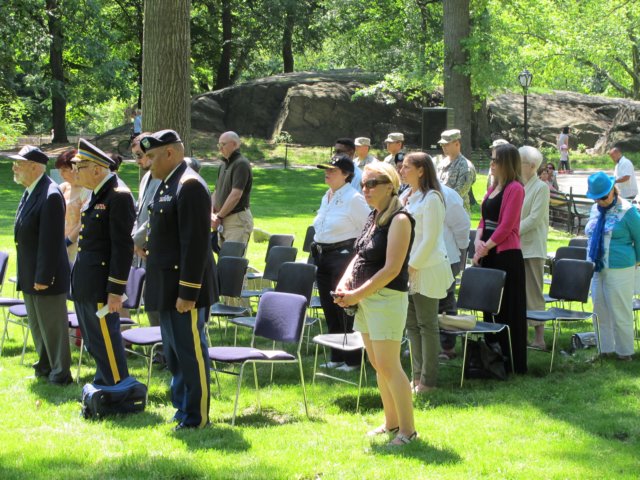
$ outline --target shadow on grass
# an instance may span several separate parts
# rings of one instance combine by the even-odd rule
[[[380,455],[391,455],[395,457],[411,458],[419,460],[426,464],[435,465],[447,465],[461,462],[462,458],[454,450],[439,448],[431,445],[426,441],[419,438],[409,444],[400,446],[390,445],[386,443],[373,443],[370,450],[375,454]]]
[[[221,425],[213,424],[201,429],[188,429],[177,431],[172,431],[169,435],[182,442],[191,450],[212,450],[230,452],[241,452],[249,450],[251,446],[244,438],[239,429],[233,429]]]
[[[99,478],[125,478],[148,479],[169,478],[181,479],[204,478],[236,478],[238,474],[238,466],[220,466],[211,468],[200,463],[185,461],[183,457],[178,458],[146,455],[142,450],[122,457],[110,457],[102,461],[90,464],[92,468],[88,469],[86,461],[67,458],[52,458],[45,455],[54,453],[45,451],[39,452],[31,452],[29,456],[29,462],[21,462],[5,454],[0,454],[0,478],[7,479],[60,478],[86,479]],[[283,478],[284,473],[268,465],[260,464],[255,467],[258,471],[248,470],[253,473],[252,478]],[[233,440],[223,434],[221,436],[210,440],[228,443]]]
[[[382,402],[379,393],[376,389],[367,389],[362,390],[360,397],[359,413],[365,414],[367,413],[380,411],[382,408]],[[342,395],[333,399],[332,403],[338,407],[342,412],[352,413],[356,411],[357,395],[353,394],[349,394],[345,395]]]

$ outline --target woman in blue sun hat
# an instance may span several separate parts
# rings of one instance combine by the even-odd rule
[[[634,352],[634,318],[632,308],[636,264],[640,263],[640,213],[630,202],[620,196],[615,184],[615,178],[599,171],[589,177],[587,196],[595,201],[584,231],[588,238],[588,259],[596,265],[591,287],[594,310],[598,317],[600,326],[600,355],[612,357],[615,353],[620,360],[630,361]]]

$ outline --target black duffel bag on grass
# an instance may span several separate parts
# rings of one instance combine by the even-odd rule
[[[474,378],[491,379],[506,380],[507,376],[505,366],[505,358],[498,343],[487,344],[483,338],[478,340],[468,340],[466,361],[464,366],[466,378]]]
[[[86,384],[83,388],[82,397],[82,414],[84,418],[102,418],[107,415],[133,413],[144,411],[146,404],[147,386],[138,381],[133,377],[129,376],[117,384],[112,386],[106,386],[93,383]]]

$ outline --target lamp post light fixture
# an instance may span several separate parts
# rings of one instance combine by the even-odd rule
[[[524,101],[524,143],[526,146],[528,139],[528,113],[527,98],[528,90],[532,82],[533,75],[525,68],[518,76],[518,80],[523,89]]]

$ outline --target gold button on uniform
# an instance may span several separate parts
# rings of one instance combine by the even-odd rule
[[[174,268],[176,270],[178,270],[179,267],[177,266],[179,265],[175,265]]]
[[[103,261],[102,263],[101,261],[101,265],[104,266],[106,265],[106,262]]]
[[[78,247],[78,251],[81,251],[83,249],[80,247]]]

